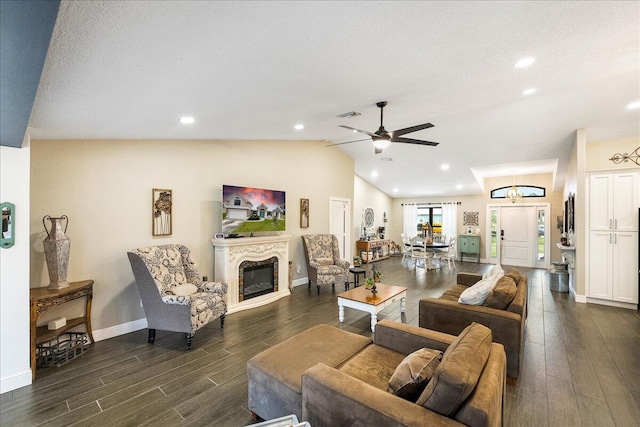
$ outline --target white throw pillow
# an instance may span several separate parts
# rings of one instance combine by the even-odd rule
[[[198,288],[196,285],[189,283],[185,283],[187,284],[173,286],[170,290],[174,295],[179,296],[187,296],[195,294],[198,290]]]
[[[494,266],[488,271],[483,274],[482,277],[484,279],[496,276],[500,274],[500,278],[504,275],[504,271],[499,263]]]
[[[497,277],[490,277],[481,280],[472,286],[463,291],[460,296],[458,302],[462,304],[471,305],[483,305],[487,298],[493,291],[498,279]]]

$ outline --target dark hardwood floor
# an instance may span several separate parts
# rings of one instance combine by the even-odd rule
[[[247,404],[246,361],[255,354],[317,324],[325,323],[371,337],[369,314],[346,308],[344,324],[339,324],[336,294],[343,290],[342,286],[321,288],[320,296],[305,286],[295,287],[291,296],[264,307],[229,315],[222,331],[217,321],[197,332],[191,352],[185,352],[185,335],[158,331],[155,345],[146,344],[146,329],[96,343],[82,356],[61,367],[38,370],[35,384],[0,395],[0,422],[1,426],[126,425],[182,425],[243,426],[252,423]],[[520,269],[529,276],[530,298],[523,371],[516,385],[508,384],[505,426],[639,426],[640,414],[640,319],[638,312],[591,304],[576,304],[567,293],[549,292],[546,270]],[[378,263],[385,283],[409,287],[405,315],[401,316],[397,303],[386,309],[378,316],[417,325],[418,301],[422,296],[438,296],[455,281],[456,272],[485,272],[489,265],[464,262],[457,263],[457,270],[449,274],[447,267],[437,271],[412,270],[396,257]]]

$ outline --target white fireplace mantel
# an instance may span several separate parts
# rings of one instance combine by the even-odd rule
[[[252,237],[226,239],[211,239],[214,250],[215,281],[228,283],[227,302],[227,314],[264,305],[290,295],[289,284],[289,235]],[[275,256],[278,261],[278,291],[239,302],[239,268],[241,263],[245,261],[262,261]]]

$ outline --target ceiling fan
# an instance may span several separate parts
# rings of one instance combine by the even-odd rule
[[[383,125],[383,110],[387,103],[386,101],[375,103],[381,109],[380,116],[380,128],[375,132],[371,132],[354,128],[349,126],[339,125],[341,127],[348,129],[367,135],[372,139],[376,154],[380,153],[393,142],[406,143],[432,146],[436,146],[440,143],[428,141],[402,137],[402,135],[433,127],[435,126],[430,123],[423,124],[388,132]],[[363,140],[357,140],[334,144],[332,145],[341,145],[361,141]]]

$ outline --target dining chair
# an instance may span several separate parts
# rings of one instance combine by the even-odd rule
[[[411,243],[409,238],[405,233],[401,233],[402,245],[403,243],[402,250],[403,260],[407,257],[411,257]]]
[[[410,239],[411,253],[411,258],[413,262],[413,267],[415,269],[419,261],[422,261],[423,268],[427,269],[427,264],[432,257],[432,253],[428,252],[426,249],[426,243],[424,239],[420,237],[414,237]]]
[[[452,237],[449,242],[449,246],[446,251],[443,251],[440,255],[439,253],[437,257],[441,263],[446,260],[448,265],[449,270],[451,273],[451,263],[453,263],[454,271],[456,268],[455,264],[456,252],[456,237]]]

